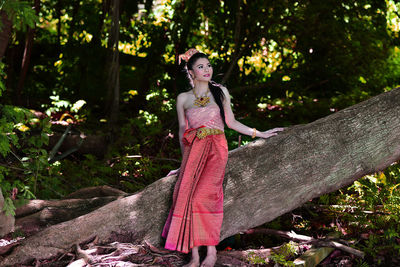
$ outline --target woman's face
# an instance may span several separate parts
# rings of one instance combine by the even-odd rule
[[[190,73],[192,77],[195,81],[205,81],[207,82],[211,80],[213,72],[213,70],[212,66],[207,58],[198,58],[193,65],[192,70],[189,70]]]

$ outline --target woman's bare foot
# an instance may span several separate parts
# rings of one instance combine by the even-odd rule
[[[191,253],[192,254],[191,259],[189,263],[183,266],[184,267],[199,267],[200,263],[200,259],[198,251],[198,247],[193,247]]]
[[[215,264],[217,259],[217,252],[215,246],[207,246],[207,255],[206,257],[201,264],[200,267],[214,267]]]
[[[200,263],[199,259],[196,259],[198,260],[192,258],[190,262],[182,267],[199,267]]]

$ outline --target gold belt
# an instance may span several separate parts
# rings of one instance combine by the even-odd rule
[[[222,134],[225,132],[219,129],[209,128],[202,127],[197,129],[196,136],[200,139],[202,139],[209,135],[213,135]]]

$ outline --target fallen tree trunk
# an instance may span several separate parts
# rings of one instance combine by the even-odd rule
[[[400,93],[400,89],[393,90],[308,124],[296,126],[281,133],[277,136],[265,140],[261,139],[230,152],[224,187],[225,191],[224,218],[221,235],[222,239],[265,223],[301,205],[309,200],[347,185],[367,174],[382,170],[400,158]],[[155,245],[162,244],[160,236],[171,201],[172,190],[176,177],[170,176],[156,181],[137,194],[114,201],[88,214],[69,221],[52,226],[33,236],[24,240],[20,246],[14,249],[13,253],[0,262],[2,266],[26,262],[34,258],[41,259],[52,257],[69,249],[75,244],[97,236],[100,243],[116,240],[127,242],[140,242],[147,241]]]
[[[22,230],[25,234],[30,235],[48,226],[73,219],[80,216],[88,213],[119,198],[118,196],[109,196],[107,197],[99,197],[80,199],[49,200],[32,200],[26,205],[16,210],[16,218],[15,225],[17,230]]]
[[[115,200],[130,195],[122,191],[105,185],[106,186],[99,186],[83,188],[68,195],[63,200],[31,200],[26,204],[16,209],[15,214],[16,222],[15,220],[16,229],[21,230],[28,236],[33,234],[51,225],[70,220],[90,212]]]
[[[98,186],[83,188],[76,191],[70,194],[65,197],[67,199],[82,199],[100,197],[105,197],[114,196],[119,197],[126,196],[130,195],[125,192],[118,189],[116,189],[106,185],[102,186]]]

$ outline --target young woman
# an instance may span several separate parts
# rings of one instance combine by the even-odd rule
[[[198,250],[199,246],[207,246],[207,255],[200,267],[213,267],[217,259],[215,246],[219,243],[220,233],[223,217],[223,190],[222,186],[227,160],[228,151],[227,142],[224,135],[224,121],[228,127],[241,133],[255,137],[267,138],[275,135],[284,128],[276,128],[263,132],[246,126],[236,120],[232,111],[229,91],[224,87],[211,81],[213,70],[206,54],[191,49],[181,56],[186,61],[188,76],[192,84],[192,90],[179,94],[177,101],[177,109],[179,125],[179,139],[183,158],[180,169],[173,171],[169,175],[179,172],[179,176],[174,189],[172,206],[166,223],[164,227],[162,235],[166,240],[165,248],[187,253],[191,250],[191,260],[186,266],[199,266],[200,262]]]

